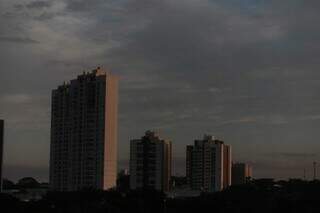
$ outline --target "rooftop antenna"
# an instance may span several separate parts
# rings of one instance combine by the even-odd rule
[[[316,175],[317,177],[316,171],[317,173],[316,169],[317,163],[315,162],[313,162],[313,165],[314,175],[313,179],[316,180]]]

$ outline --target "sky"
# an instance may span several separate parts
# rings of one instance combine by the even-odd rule
[[[185,175],[185,147],[196,139],[201,139],[204,134],[211,134],[232,146],[234,161],[247,162],[253,166],[254,178],[269,177],[284,179],[291,177],[301,178],[305,168],[308,179],[312,177],[312,162],[320,160],[320,24],[320,2],[315,0],[121,0],[0,0],[0,117],[6,121],[4,168],[5,177],[14,180],[30,175],[42,181],[48,181],[49,144],[50,140],[50,108],[51,90],[85,71],[89,71],[100,66],[120,76],[119,131],[119,168],[128,168],[129,146],[130,139],[139,138],[149,129],[158,131],[161,137],[172,140],[174,159],[174,175]]]

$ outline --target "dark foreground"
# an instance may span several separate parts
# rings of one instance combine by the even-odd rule
[[[161,193],[150,191],[119,192],[115,191],[103,192],[85,191],[81,192],[59,193],[48,193],[43,199],[36,201],[23,202],[5,194],[0,194],[0,210],[5,213],[8,212],[13,213],[18,212],[29,213],[66,213],[92,213],[113,212],[117,213],[138,212],[144,213],[171,212],[195,213],[204,212],[213,212],[217,213],[228,212],[244,212],[248,213],[253,212],[261,213],[282,212],[298,212],[296,213],[320,212],[320,181],[315,181],[309,182],[297,180],[275,182],[266,180],[261,180],[246,185],[238,186],[234,186],[222,192],[211,194],[204,194],[196,198],[179,198],[173,199],[167,198]]]

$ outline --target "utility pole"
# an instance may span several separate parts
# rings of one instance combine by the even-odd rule
[[[303,174],[303,179],[306,180],[306,169],[304,167]]]
[[[317,163],[315,162],[313,162],[313,168],[314,172],[313,179],[316,180],[317,173],[315,172],[317,172],[316,169]]]

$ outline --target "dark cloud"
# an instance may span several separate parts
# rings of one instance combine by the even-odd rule
[[[38,9],[47,8],[51,6],[52,5],[50,1],[34,1],[32,2],[31,2],[27,4],[26,5],[27,8],[30,9]]]
[[[69,0],[67,1],[66,2],[68,11],[69,10],[75,12],[93,12],[102,9],[103,6],[104,8],[108,6],[108,4],[112,4],[116,1],[114,0],[109,0],[107,5],[103,0],[93,0],[89,1],[83,0]]]
[[[40,15],[35,17],[35,20],[44,21],[49,20],[57,16],[59,14],[47,13],[45,12]]]
[[[13,6],[16,10],[20,10],[24,8],[25,7],[21,4],[16,4]]]
[[[25,44],[35,44],[39,43],[38,41],[28,38],[20,37],[16,37],[4,36],[0,36],[0,42],[18,43]]]
[[[282,152],[278,153],[268,153],[267,156],[277,157],[284,158],[315,158],[319,155],[316,153],[312,153],[296,152]]]
[[[31,9],[39,10],[46,9],[52,6],[52,3],[49,1],[44,1],[38,0],[40,1],[33,1],[29,3],[23,4],[14,4],[13,7],[15,10],[20,11],[26,8],[33,10]]]

